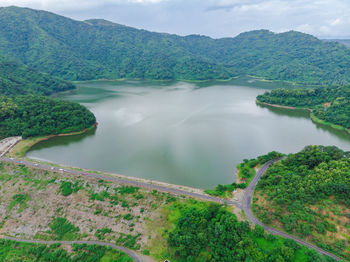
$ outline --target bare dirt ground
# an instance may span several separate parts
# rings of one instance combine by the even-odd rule
[[[12,137],[6,138],[0,141],[0,157],[4,156],[7,152],[11,150],[11,149],[23,138],[19,136],[17,137]]]
[[[3,164],[0,171],[0,235],[3,235],[26,239],[55,239],[56,235],[51,232],[50,225],[54,218],[61,217],[66,218],[70,223],[79,228],[78,239],[83,240],[99,240],[114,243],[121,236],[134,236],[138,235],[136,245],[140,245],[139,252],[151,240],[146,233],[146,222],[153,216],[161,211],[161,207],[167,202],[168,194],[155,191],[149,191],[142,189],[137,189],[132,193],[122,193],[118,191],[122,186],[114,183],[88,178],[83,179],[72,175],[29,169],[25,167]],[[63,196],[60,187],[63,181],[70,181],[74,184],[78,180],[81,188],[67,196]],[[99,200],[93,200],[92,195],[108,194],[117,198],[117,204],[113,203],[109,197]],[[108,228],[112,231],[101,236],[102,240],[98,238],[98,229]],[[15,200],[17,195],[23,195],[26,199],[19,202]],[[150,257],[147,261],[153,261]]]

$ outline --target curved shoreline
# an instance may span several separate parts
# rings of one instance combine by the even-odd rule
[[[309,112],[309,116],[312,122],[318,124],[333,128],[334,129],[339,131],[343,131],[350,135],[350,129],[348,129],[342,126],[328,122],[318,118],[313,114],[313,110],[309,108],[300,108],[296,107],[286,106],[275,104],[271,104],[257,100],[256,99],[256,103],[259,105],[265,106],[268,107],[280,108],[290,110],[301,110]]]
[[[6,156],[17,157],[24,158],[26,154],[32,147],[41,142],[44,141],[57,137],[71,136],[80,135],[88,132],[96,128],[97,128],[98,124],[97,122],[88,128],[86,128],[80,131],[78,131],[67,133],[58,134],[34,137],[29,137],[28,139],[24,139],[18,142],[11,150],[7,152]],[[12,152],[12,151],[17,149],[15,148],[26,142],[29,142],[30,139],[34,140],[22,148],[19,149],[18,152]]]

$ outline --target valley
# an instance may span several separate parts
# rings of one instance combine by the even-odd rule
[[[217,38],[196,34],[186,36],[154,32],[127,26],[102,19],[74,19],[43,10],[10,6],[0,8],[0,262],[50,262],[54,261],[77,262],[183,261],[306,262],[350,261],[350,161],[350,51],[347,40],[323,40],[309,34],[292,30],[253,30],[229,37]],[[143,5],[144,9],[171,1],[130,1],[130,6]],[[343,20],[337,19],[330,24],[336,26]],[[228,4],[225,13],[236,8]],[[206,14],[220,11],[208,8]]]

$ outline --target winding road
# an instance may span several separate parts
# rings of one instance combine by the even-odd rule
[[[254,190],[260,178],[271,165],[280,160],[280,158],[266,162],[258,171],[256,175],[247,188],[246,189],[242,201],[227,200],[200,193],[191,192],[179,189],[143,182],[133,180],[124,178],[110,176],[71,169],[55,167],[45,164],[32,162],[20,159],[1,157],[0,161],[10,162],[16,164],[22,164],[31,167],[40,169],[65,173],[105,180],[122,184],[145,188],[147,189],[160,191],[178,195],[182,195],[190,197],[218,203],[232,205],[241,209],[244,211],[247,218],[252,224],[257,224],[263,227],[267,231],[274,235],[280,236],[285,238],[292,239],[298,243],[307,247],[315,250],[321,254],[329,256],[338,261],[342,259],[333,254],[322,249],[314,245],[300,239],[294,236],[278,230],[264,224],[256,218],[253,214],[251,207]],[[73,243],[82,243],[88,242],[91,244],[98,244],[112,247],[123,251],[130,255],[132,253],[135,261],[141,261],[139,257],[135,256],[136,253],[130,250],[108,243],[92,241],[70,241]],[[14,239],[18,241],[35,243],[39,243],[41,242],[34,241]],[[42,241],[43,243],[52,241]],[[62,243],[62,241],[58,241],[58,242]]]
[[[261,225],[267,231],[274,235],[280,236],[286,238],[291,239],[302,245],[315,250],[320,254],[329,256],[338,261],[342,259],[341,258],[316,246],[287,233],[280,231],[269,226],[264,224],[255,217],[251,209],[253,194],[256,186],[260,178],[272,164],[280,160],[281,158],[269,161],[262,166],[258,171],[256,175],[249,185],[246,189],[245,194],[243,198],[242,208],[244,211],[247,218],[251,223]]]

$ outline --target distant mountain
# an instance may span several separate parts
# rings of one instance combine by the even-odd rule
[[[323,41],[333,42],[337,42],[342,44],[350,48],[350,39],[326,39]]]
[[[67,82],[52,77],[47,74],[38,72],[38,71],[30,68],[25,65],[16,62],[10,61],[0,57],[0,95],[27,94],[34,94],[49,95],[58,92],[73,89],[75,86]]]
[[[48,12],[16,7],[0,8],[0,55],[8,56],[40,71],[68,80],[83,80],[103,78],[175,79],[195,80],[218,79],[227,79],[234,76],[251,75],[273,80],[283,80],[309,84],[350,83],[350,50],[341,44],[322,41],[312,36],[294,31],[278,34],[265,30],[251,31],[232,38],[213,39],[205,36],[192,35],[184,37],[167,34],[150,32],[117,24],[104,20],[97,20],[77,21]]]

